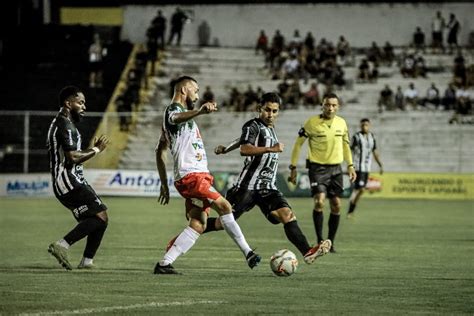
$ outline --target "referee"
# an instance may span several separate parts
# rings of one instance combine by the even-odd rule
[[[288,181],[296,185],[297,173],[296,167],[303,143],[308,139],[309,149],[306,163],[309,175],[311,187],[311,193],[314,199],[313,220],[317,237],[319,243],[323,241],[323,210],[326,198],[330,200],[331,213],[328,223],[328,238],[332,243],[331,252],[335,253],[334,241],[340,218],[340,201],[339,197],[343,190],[343,174],[341,165],[344,160],[348,165],[348,171],[351,182],[355,181],[356,173],[353,165],[347,125],[344,119],[336,115],[339,108],[339,97],[332,92],[324,96],[322,104],[322,114],[310,117],[299,131],[298,136],[293,147],[290,167],[291,173]]]
[[[107,226],[108,219],[106,206],[87,182],[83,175],[83,167],[82,163],[92,158],[104,150],[109,142],[106,136],[101,136],[95,140],[92,148],[82,150],[82,137],[75,125],[81,120],[85,113],[86,105],[85,97],[82,91],[74,86],[67,86],[62,89],[59,94],[60,111],[53,120],[48,130],[47,141],[54,194],[61,204],[70,210],[78,223],[74,228],[61,239],[49,245],[48,252],[57,259],[60,264],[67,270],[71,271],[72,267],[68,259],[67,253],[70,246],[87,236],[87,240],[82,260],[77,268],[82,269],[94,269],[93,259],[96,252],[99,247]]]

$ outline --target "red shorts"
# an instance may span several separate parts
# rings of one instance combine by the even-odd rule
[[[212,186],[214,178],[210,173],[190,173],[174,183],[177,190],[186,200],[186,212],[196,207],[209,214],[211,204],[222,195]]]

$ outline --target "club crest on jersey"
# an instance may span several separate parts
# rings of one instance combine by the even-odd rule
[[[195,157],[197,161],[201,161],[203,159],[203,155],[201,153],[197,153]]]

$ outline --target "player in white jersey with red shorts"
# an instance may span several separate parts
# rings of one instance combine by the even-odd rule
[[[162,260],[157,263],[154,270],[154,274],[180,274],[173,268],[172,263],[181,255],[185,254],[193,245],[206,228],[206,223],[210,208],[216,210],[225,230],[238,246],[246,258],[247,263],[250,268],[257,266],[261,260],[260,256],[252,251],[233,216],[231,204],[213,188],[213,178],[207,167],[207,157],[201,136],[197,124],[193,121],[194,117],[204,114],[208,114],[218,110],[215,102],[204,103],[199,109],[194,109],[194,105],[197,101],[199,88],[196,80],[186,75],[177,79],[174,83],[174,93],[172,102],[165,110],[163,121],[162,135],[156,148],[156,163],[161,182],[159,199],[160,204],[168,204],[170,198],[165,163],[166,149],[170,148],[174,162],[174,174],[175,186],[178,191],[186,200],[186,214],[189,220],[189,224],[170,244]]]

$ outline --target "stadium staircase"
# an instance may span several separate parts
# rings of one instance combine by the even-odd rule
[[[433,81],[442,93],[451,78],[449,67],[452,62],[452,56],[442,56],[428,55],[426,64],[446,68],[443,72],[429,74],[429,78],[407,79],[402,78],[397,66],[380,68],[381,78],[375,83],[354,83],[351,89],[345,89],[337,92],[344,104],[339,113],[347,120],[351,134],[358,130],[358,121],[364,117],[370,117],[386,171],[395,172],[463,172],[474,173],[473,155],[474,141],[471,136],[474,130],[473,125],[449,125],[448,121],[452,113],[443,111],[421,111],[389,112],[378,113],[377,102],[380,90],[388,83],[394,90],[399,84],[404,91],[410,82],[414,82],[421,96],[425,95],[427,89]],[[253,49],[225,48],[203,48],[185,47],[168,51],[161,69],[161,76],[155,78],[158,92],[148,105],[144,107],[139,116],[136,130],[130,135],[128,144],[118,166],[125,169],[156,170],[155,164],[154,149],[160,134],[163,108],[169,103],[169,79],[185,74],[195,77],[200,84],[201,92],[210,85],[219,105],[227,98],[231,87],[238,87],[241,92],[251,84],[253,88],[260,86],[265,91],[275,91],[279,81],[270,81],[263,67],[263,56],[255,56]],[[213,155],[213,148],[219,144],[224,144],[240,136],[242,123],[256,116],[253,112],[239,113],[224,109],[216,114],[203,116],[197,118],[206,147],[211,171],[239,171],[242,165],[242,159],[237,151],[224,156]],[[288,109],[281,112],[276,127],[279,138],[286,146],[284,151],[280,156],[280,170],[285,172],[290,160],[291,149],[298,130],[305,120],[312,115],[319,113],[319,109],[308,109],[301,106],[294,109]],[[345,67],[346,78],[353,79],[357,76],[357,67]],[[307,91],[312,80],[300,83],[302,91]],[[167,169],[172,170],[171,158],[169,154]],[[305,160],[301,157],[299,164],[302,168]],[[300,156],[306,156],[305,145]],[[356,66],[359,60],[364,56],[356,56]]]

